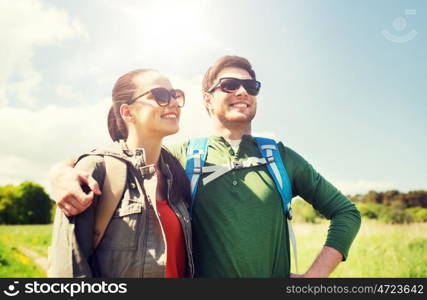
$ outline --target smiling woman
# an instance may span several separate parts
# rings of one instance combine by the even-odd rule
[[[192,257],[191,227],[188,209],[190,198],[190,186],[181,165],[162,145],[162,138],[178,132],[180,112],[185,102],[184,92],[178,89],[174,89],[169,79],[156,70],[148,69],[138,69],[125,74],[118,79],[112,90],[112,104],[108,116],[108,129],[114,144],[81,155],[74,169],[65,170],[76,176],[62,183],[70,186],[74,184],[87,184],[88,192],[85,204],[66,196],[59,200],[54,226],[52,244],[49,253],[50,268],[47,274],[52,277],[192,277],[194,273]],[[102,186],[102,194],[85,180],[76,179],[89,175]],[[80,212],[87,208],[85,213],[77,215],[71,221],[66,216]]]

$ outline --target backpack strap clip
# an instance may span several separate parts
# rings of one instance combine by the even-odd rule
[[[238,161],[233,161],[231,162],[230,163],[230,170],[236,169],[240,169],[244,168],[244,166],[242,162]]]

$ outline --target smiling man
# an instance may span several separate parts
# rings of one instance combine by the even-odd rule
[[[257,106],[257,97],[262,84],[256,80],[256,75],[249,61],[244,58],[236,56],[224,56],[215,62],[207,71],[203,80],[204,103],[213,123],[214,134],[207,139],[207,154],[204,165],[212,170],[235,164],[241,167],[228,169],[212,179],[211,175],[203,173],[197,182],[192,184],[195,188],[192,210],[194,259],[197,277],[327,277],[340,262],[346,259],[352,242],[360,227],[360,215],[354,204],[324,178],[301,156],[281,142],[276,144],[289,181],[291,196],[300,196],[327,218],[331,220],[326,241],[321,251],[309,269],[303,274],[290,274],[290,253],[289,230],[284,213],[281,194],[275,184],[275,180],[270,174],[266,164],[244,164],[248,161],[261,161],[263,157],[258,148],[257,141],[252,135],[252,121],[256,114]],[[60,191],[56,194],[67,195],[56,199],[68,216],[83,211],[78,207],[73,207],[72,201],[87,201],[87,196],[79,190],[71,190],[70,186],[83,177],[77,170],[59,169],[54,177],[53,188]],[[180,160],[181,164],[186,167],[189,156],[188,151],[190,143],[186,142],[170,147],[171,153]],[[83,180],[95,191],[99,189],[91,178]],[[72,184],[64,182],[63,178],[72,178],[76,178]]]
[[[257,107],[256,96],[260,88],[260,83],[253,78],[255,75],[253,71],[235,67],[227,67],[220,69],[217,67],[208,71],[203,82],[204,98],[205,107],[213,120],[214,132],[219,133],[226,138],[231,140],[240,139],[243,134],[247,134],[251,132],[251,121],[255,116]],[[249,93],[246,88],[252,92]],[[220,60],[219,65],[222,65]]]
[[[207,174],[203,174],[199,181],[193,204],[193,241],[196,276],[203,277],[291,277],[324,277],[329,275],[339,262],[347,258],[349,248],[360,227],[360,214],[353,204],[338,190],[313,169],[311,165],[293,150],[279,143],[278,148],[289,178],[293,196],[300,196],[315,207],[318,211],[332,221],[325,245],[311,267],[302,275],[290,274],[290,250],[288,224],[283,213],[281,197],[265,165],[231,170],[206,184]],[[250,63],[244,58],[236,56],[225,56],[216,61],[207,71],[203,80],[204,103],[213,123],[213,135],[209,137],[205,166],[217,166],[226,165],[232,162],[243,162],[251,158],[263,158],[252,135],[252,122],[257,110],[257,97],[262,84],[256,80],[256,75]],[[188,141],[169,149],[186,167],[188,154]]]

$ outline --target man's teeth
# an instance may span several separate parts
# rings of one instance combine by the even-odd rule
[[[173,114],[169,114],[165,115],[161,118],[172,119],[176,119],[177,117],[177,115]]]
[[[234,107],[240,107],[244,108],[248,107],[248,105],[243,103],[239,103],[231,105]]]

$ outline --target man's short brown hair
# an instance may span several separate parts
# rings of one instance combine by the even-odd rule
[[[216,61],[206,72],[202,82],[202,92],[207,92],[209,88],[213,85],[214,81],[219,73],[224,69],[230,67],[238,68],[246,70],[250,75],[252,79],[256,79],[255,73],[249,61],[243,57],[235,56],[223,56]]]

